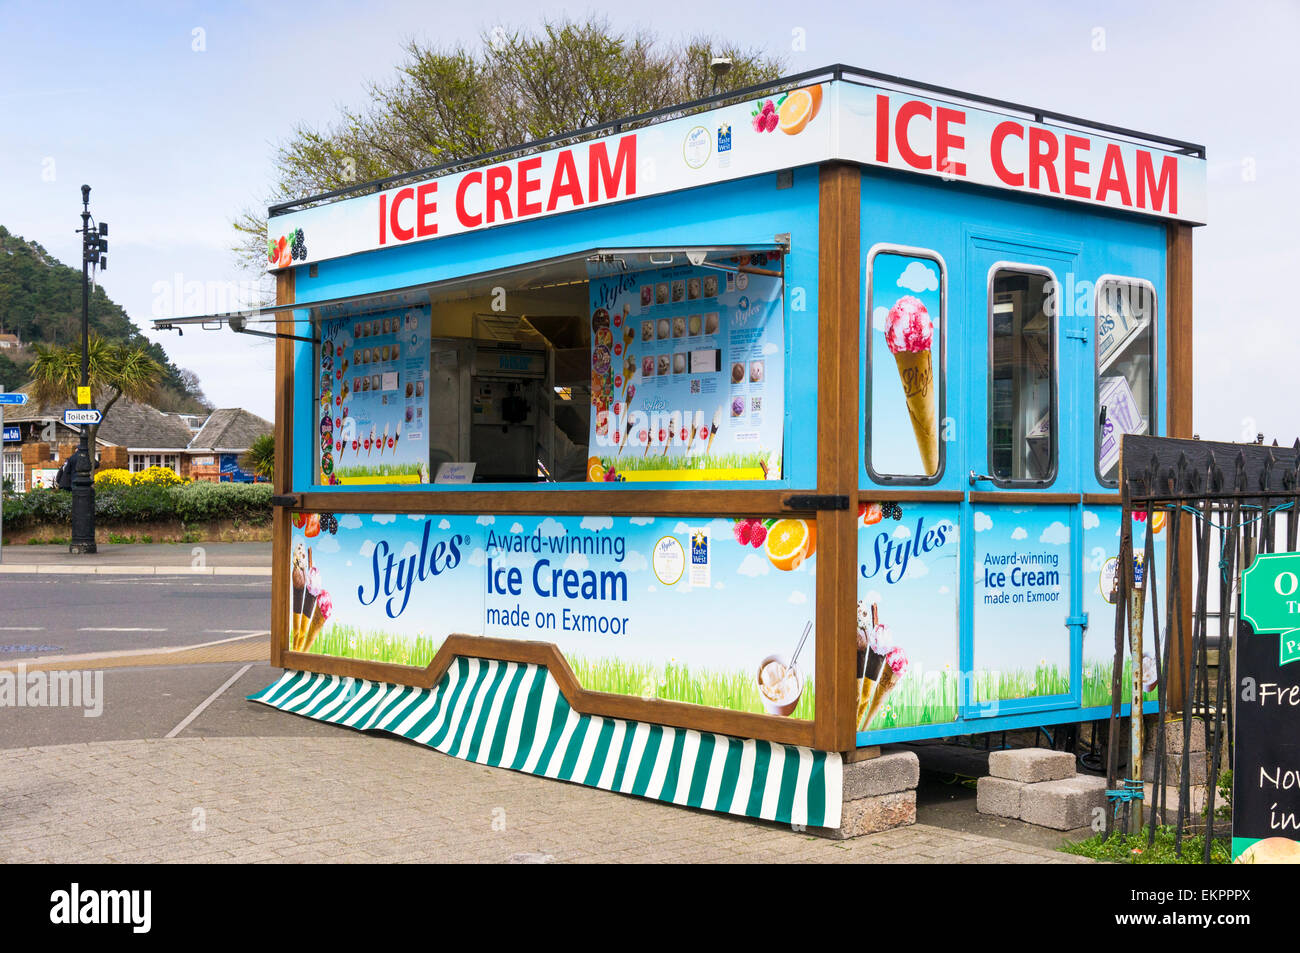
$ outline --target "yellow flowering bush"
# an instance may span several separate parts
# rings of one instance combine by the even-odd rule
[[[187,484],[189,480],[178,475],[170,468],[158,466],[151,466],[132,475],[131,484],[137,486],[145,485],[164,486],[177,486]]]
[[[102,469],[94,475],[94,485],[99,486],[131,486],[133,474],[129,470],[120,468]]]

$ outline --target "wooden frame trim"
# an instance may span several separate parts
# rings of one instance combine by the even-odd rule
[[[1192,404],[1193,364],[1193,296],[1192,251],[1193,231],[1191,226],[1171,223],[1166,227],[1166,366],[1165,389],[1166,433],[1172,437],[1192,438],[1193,434]],[[1181,574],[1177,582],[1186,597],[1182,608],[1185,657],[1191,659],[1192,641],[1193,533],[1185,532],[1180,541]],[[1181,711],[1184,703],[1185,674],[1177,663],[1179,652],[1171,652],[1171,670],[1167,678],[1169,688],[1167,706],[1169,711]],[[1171,551],[1166,553],[1167,567],[1172,564],[1175,554]]]
[[[858,435],[859,379],[859,349],[862,265],[860,244],[861,170],[855,164],[827,163],[819,168],[818,307],[818,493],[856,496],[860,439]],[[814,724],[814,746],[824,751],[856,750],[856,508],[819,514],[816,626],[816,712]]]
[[[591,691],[582,687],[557,645],[547,642],[455,634],[448,636],[428,666],[423,668],[288,651],[284,653],[284,668],[387,682],[431,689],[436,686],[456,657],[460,656],[545,665],[571,707],[580,714],[610,717],[804,746],[814,745],[814,723],[771,715],[731,711],[686,703]]]
[[[1082,497],[1081,493],[1048,493],[1028,492],[972,491],[969,495],[970,502],[987,504],[1002,503],[1022,505],[1029,504],[1076,504],[1081,502]]]
[[[813,513],[817,511],[790,509],[784,501],[792,495],[814,492],[796,489],[731,491],[686,489],[669,491],[641,490],[615,491],[574,490],[552,491],[447,491],[441,490],[381,491],[311,491],[297,494],[296,510],[395,513],[443,513],[450,514],[490,513],[498,515],[565,515],[596,514],[613,516],[736,515],[752,516],[785,513]]]
[[[277,338],[275,344],[275,421],[273,429],[275,447],[272,480],[272,492],[277,495],[288,494],[292,485],[293,410],[294,390],[294,342],[285,338]],[[283,668],[288,639],[288,613],[281,612],[280,607],[289,605],[288,587],[290,582],[285,573],[271,572],[271,599],[272,607],[270,649],[270,665]],[[288,565],[290,557],[291,527],[288,511],[276,505],[273,509],[272,526],[272,567]],[[288,269],[276,275],[276,305],[283,305],[295,301],[295,271]]]
[[[1119,493],[1085,493],[1081,496],[1083,504],[1098,505],[1113,505],[1118,506],[1122,505],[1122,499]]]
[[[913,490],[893,489],[883,489],[872,487],[857,490],[857,501],[863,502],[962,502],[965,498],[964,492],[959,490],[927,490],[918,488]]]

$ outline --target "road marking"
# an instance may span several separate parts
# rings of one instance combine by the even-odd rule
[[[261,634],[267,630],[222,629],[209,629],[203,630],[204,634],[221,634],[244,635]]]
[[[165,628],[129,627],[82,627],[77,630],[81,632],[97,632],[118,633],[141,632],[164,632],[169,631]]]
[[[183,730],[213,702],[218,698],[232,685],[251,669],[252,664],[246,664],[200,704],[184,719],[165,736],[166,739],[174,738]]]
[[[44,627],[24,626],[0,626],[0,631],[32,632],[39,631],[45,631]]]
[[[270,635],[269,630],[262,630],[251,635],[236,636],[185,646],[169,646],[153,648],[109,651],[52,656],[34,656],[11,662],[0,662],[0,672],[20,664],[31,666],[130,658],[137,657],[148,657],[193,651],[245,640],[251,638]]]

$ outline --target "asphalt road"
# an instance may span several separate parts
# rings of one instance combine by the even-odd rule
[[[190,576],[34,575],[0,574],[0,662],[40,656],[193,645],[266,631],[270,622],[270,577],[260,576]]]

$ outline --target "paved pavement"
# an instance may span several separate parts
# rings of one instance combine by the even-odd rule
[[[775,825],[753,823],[467,763],[403,741],[339,729],[327,736],[151,739],[19,749],[0,752],[0,862],[217,862],[338,861],[535,863],[540,862],[714,862],[923,863],[1076,863],[1081,859],[1047,849],[922,824],[840,843]]]
[[[189,575],[270,575],[271,543],[222,543],[204,542],[189,544],[100,544],[95,554],[72,556],[65,545],[7,545],[3,549],[0,573],[83,574],[120,574],[143,575],[183,572]]]

